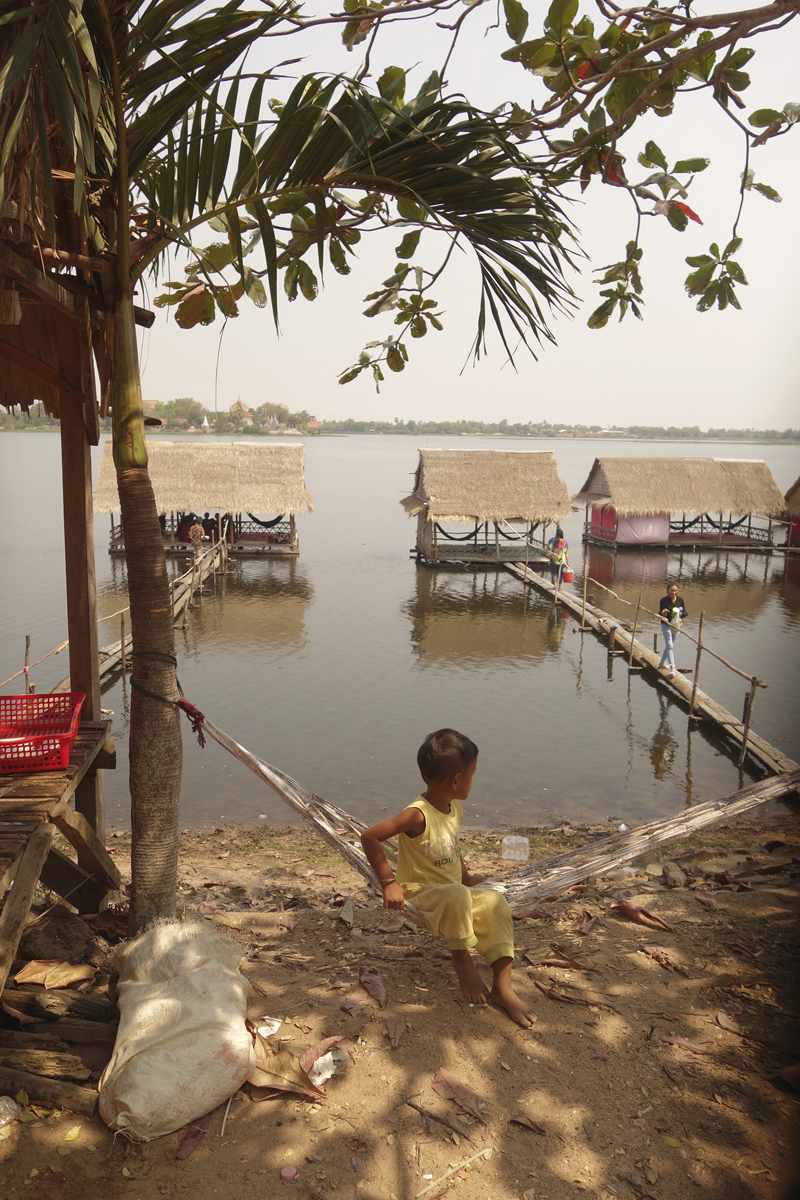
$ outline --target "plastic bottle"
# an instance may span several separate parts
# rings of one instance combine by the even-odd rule
[[[0,1128],[17,1119],[21,1110],[15,1101],[9,1097],[3,1096],[0,1099]]]
[[[529,838],[520,836],[507,836],[502,839],[501,853],[504,860],[527,861],[529,857]]]

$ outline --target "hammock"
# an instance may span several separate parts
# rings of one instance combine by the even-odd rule
[[[591,844],[517,869],[499,879],[488,879],[477,887],[503,892],[515,916],[523,916],[532,911],[541,898],[563,894],[592,875],[600,876],[609,870],[629,862],[662,845],[690,836],[699,829],[744,813],[766,802],[800,789],[800,770],[770,777],[733,794],[695,806],[675,816],[646,824],[632,830],[595,841]],[[367,826],[343,810],[306,789],[288,775],[251,753],[217,727],[191,704],[181,703],[202,743],[204,732],[237,758],[282,798],[293,811],[312,824],[321,837],[361,874],[379,895],[381,888],[360,844],[360,834]],[[420,913],[407,902],[404,913],[413,921],[423,925]],[[383,844],[393,868],[396,861],[396,844]]]
[[[253,514],[248,512],[248,517],[256,524],[266,529],[273,528],[283,520],[285,514],[281,514],[271,521],[263,521],[254,516]]]

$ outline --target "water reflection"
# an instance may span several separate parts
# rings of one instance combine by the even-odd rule
[[[678,747],[678,741],[669,723],[670,710],[672,706],[669,698],[659,690],[658,698],[659,714],[659,722],[651,741],[649,752],[655,778],[660,781],[665,779],[670,773],[675,760]]]
[[[415,573],[414,595],[403,607],[403,613],[410,619],[412,648],[421,666],[450,664],[459,666],[518,667],[543,659],[549,651],[557,650],[562,633],[555,637],[550,614],[541,606],[531,606],[522,586],[495,572],[458,573],[440,570],[418,569]]]

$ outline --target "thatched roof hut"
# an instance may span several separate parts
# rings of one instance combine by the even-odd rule
[[[721,512],[778,517],[784,509],[784,500],[767,465],[763,461],[703,458],[603,458],[596,458],[584,486],[573,498],[574,503],[591,505],[599,509],[613,509],[621,517],[653,517],[659,514]]]
[[[785,494],[785,512],[787,516],[794,518],[800,518],[800,476]]]
[[[283,513],[292,515],[314,510],[313,502],[305,487],[304,466],[305,444],[269,444],[149,441],[148,445],[149,471],[159,513],[216,509],[225,512]],[[94,503],[95,512],[120,512],[111,442],[107,442],[101,463]]]
[[[409,516],[422,515],[425,521],[525,521],[549,523],[567,517],[571,511],[567,486],[561,479],[553,453],[508,452],[489,450],[454,450],[420,449],[413,493],[401,501]]]

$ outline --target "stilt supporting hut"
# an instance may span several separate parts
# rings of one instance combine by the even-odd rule
[[[766,551],[773,549],[773,519],[781,518],[785,503],[770,471],[764,461],[702,458],[597,458],[582,489],[573,498],[573,502],[585,506],[584,541],[616,548],[657,546],[671,548],[703,549],[723,547],[727,550]]]
[[[153,440],[148,443],[149,471],[162,524],[166,554],[185,554],[193,552],[187,531],[197,516],[210,540],[225,536],[231,557],[294,557],[300,552],[295,515],[313,510],[313,502],[305,487],[304,465],[305,443],[256,445],[248,443],[166,442]],[[94,512],[111,514],[110,554],[124,554],[124,529],[114,518],[120,509],[111,443],[107,443],[101,464],[94,504]]]
[[[547,525],[565,518],[571,511],[568,491],[551,453],[504,452],[489,450],[454,450],[420,449],[413,493],[400,502],[411,517],[417,516],[417,539],[413,553],[418,564],[446,565],[456,563],[496,567],[507,561],[526,561],[530,564],[549,561],[544,551]],[[444,523],[458,528],[443,529]]]
[[[90,448],[98,443],[101,411],[95,386],[95,356],[102,385],[107,378],[104,323],[97,295],[76,276],[46,271],[40,246],[35,245],[27,218],[9,219],[4,208],[0,236],[0,404],[26,412],[37,402],[60,421],[61,459],[67,606],[65,626],[69,642],[70,689],[85,694],[79,727],[67,764],[56,770],[24,772],[12,768],[10,748],[0,767],[0,987],[5,985],[39,880],[81,911],[97,911],[109,891],[120,888],[120,874],[105,849],[103,770],[115,767],[115,755],[100,708]],[[77,852],[77,862],[52,845],[57,830],[63,833]],[[41,696],[42,719],[49,720],[65,697]],[[66,273],[71,258],[65,253]]]

